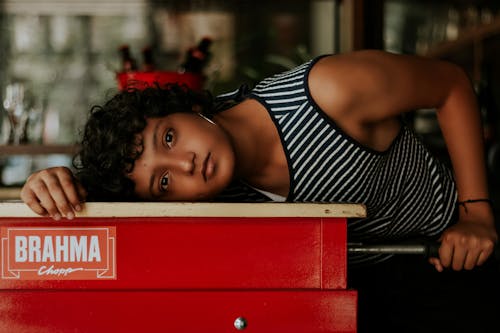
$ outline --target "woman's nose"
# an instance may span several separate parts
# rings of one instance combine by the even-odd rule
[[[170,152],[166,157],[166,161],[169,171],[177,171],[179,172],[193,174],[195,169],[195,153],[178,153]]]

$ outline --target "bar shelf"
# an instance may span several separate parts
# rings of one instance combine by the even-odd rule
[[[79,150],[79,145],[52,145],[30,144],[24,145],[0,145],[0,156],[17,155],[47,155],[54,154],[73,155]]]

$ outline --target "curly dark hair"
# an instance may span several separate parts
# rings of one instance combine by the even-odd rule
[[[213,99],[209,92],[196,92],[182,85],[171,84],[162,87],[156,86],[143,89],[129,89],[118,93],[103,105],[96,105],[91,108],[89,117],[84,129],[81,145],[81,149],[74,159],[74,166],[76,170],[76,176],[88,192],[87,200],[96,201],[130,201],[138,199],[134,196],[134,182],[125,176],[133,170],[135,160],[141,155],[143,148],[142,138],[140,134],[146,126],[146,119],[162,117],[171,114],[181,112],[193,112],[193,109],[201,108],[202,113],[210,115],[212,109]]]

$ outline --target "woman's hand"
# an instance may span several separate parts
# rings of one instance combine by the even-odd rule
[[[53,167],[36,172],[29,176],[21,191],[21,199],[36,213],[43,216],[50,216],[56,220],[60,220],[63,217],[73,219],[75,215],[75,211],[81,211],[81,203],[86,197],[86,192],[82,185],[75,179],[70,169],[66,167]]]
[[[451,267],[454,270],[460,270],[464,269],[469,270],[484,263],[492,253],[498,238],[492,214],[476,214],[472,211],[462,215],[458,223],[452,226],[445,231],[441,237],[441,245],[439,251],[439,258],[430,258],[430,263],[434,265],[437,270],[441,272],[445,268]],[[468,207],[472,208],[470,204]]]

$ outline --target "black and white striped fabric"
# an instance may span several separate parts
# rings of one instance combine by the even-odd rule
[[[254,98],[265,106],[278,129],[288,161],[291,183],[287,202],[323,202],[364,203],[367,208],[367,218],[351,221],[348,226],[349,241],[378,243],[416,237],[434,237],[440,234],[452,221],[456,199],[456,191],[451,172],[428,152],[411,130],[404,126],[390,148],[384,152],[379,152],[363,146],[344,133],[313,101],[307,86],[308,74],[316,59],[287,72],[276,75],[262,81],[250,93],[249,98]],[[388,255],[357,255],[350,258],[350,263],[359,264],[368,261],[372,263],[384,260]]]

